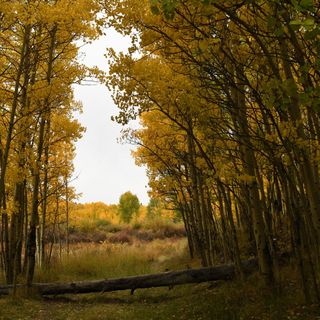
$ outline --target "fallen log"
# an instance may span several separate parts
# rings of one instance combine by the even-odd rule
[[[131,290],[132,294],[137,288],[166,287],[171,287],[184,284],[205,282],[221,280],[232,280],[236,275],[236,270],[233,264],[225,265],[196,269],[189,269],[178,271],[167,272],[156,274],[152,274],[119,278],[88,281],[83,281],[67,283],[37,283],[33,284],[32,288],[42,295],[75,294],[85,293],[106,292],[122,290]],[[256,258],[242,262],[242,266],[244,274],[250,274],[258,269],[258,264]],[[13,288],[12,284],[4,286],[0,286],[0,295],[8,295]],[[26,287],[22,285],[17,285],[18,289]]]

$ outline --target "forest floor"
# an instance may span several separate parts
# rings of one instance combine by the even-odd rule
[[[51,297],[34,297],[24,298],[0,297],[0,320],[28,319],[37,320],[96,320],[100,319],[157,320],[176,319],[187,320],[198,319],[209,320],[272,319],[276,320],[283,319],[320,320],[320,310],[318,305],[305,305],[302,298],[302,294],[293,272],[284,269],[282,285],[277,293],[268,289],[264,288],[256,275],[252,275],[244,282],[238,281],[207,283],[178,286],[171,289],[165,288],[143,289],[135,291],[134,296],[128,291],[95,294],[75,295],[67,295]],[[94,245],[74,245],[68,257],[65,257],[60,261],[49,271],[37,273],[37,281],[63,281],[120,277],[128,275],[151,273],[198,266],[198,261],[191,261],[187,256],[185,239],[158,240],[146,243],[137,243],[130,245],[110,244]]]

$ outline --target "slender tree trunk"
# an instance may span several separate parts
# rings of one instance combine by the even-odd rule
[[[3,257],[5,267],[6,279],[8,283],[12,283],[13,279],[13,267],[12,254],[10,254],[10,245],[9,226],[6,202],[6,194],[5,185],[7,168],[8,162],[11,146],[15,123],[19,101],[21,82],[21,78],[23,74],[25,68],[26,60],[29,50],[30,37],[31,33],[31,26],[26,26],[20,54],[20,59],[17,72],[11,110],[10,115],[9,123],[7,128],[7,132],[4,149],[1,160],[0,177],[0,207],[2,218],[2,241],[4,242],[2,246],[4,258]]]
[[[274,280],[270,250],[266,233],[266,228],[263,215],[263,210],[259,193],[257,175],[260,173],[256,170],[257,166],[255,156],[250,139],[249,128],[246,112],[245,87],[239,83],[239,88],[232,88],[232,97],[235,109],[232,115],[234,121],[235,127],[238,132],[239,146],[242,159],[244,172],[252,181],[247,183],[247,187],[249,192],[252,220],[259,265],[261,273],[265,279],[266,283],[272,284]]]
[[[67,254],[69,257],[69,198],[68,181],[66,177],[65,182],[65,197],[66,215],[66,246]]]
[[[50,96],[47,96],[44,100],[44,104],[42,107],[42,113],[40,122],[38,142],[37,149],[37,158],[35,168],[33,174],[33,186],[32,205],[30,221],[30,226],[28,240],[28,254],[27,277],[26,281],[29,288],[32,284],[34,275],[36,258],[36,230],[39,223],[39,216],[38,212],[39,206],[40,175],[41,162],[44,148],[45,138],[45,132],[46,126],[50,117],[50,104],[49,100]],[[50,33],[51,39],[50,45],[48,51],[49,56],[48,61],[47,84],[50,88],[51,84],[53,66],[56,37],[57,26],[54,26]]]

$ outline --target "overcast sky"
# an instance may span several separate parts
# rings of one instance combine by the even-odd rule
[[[111,121],[110,116],[117,114],[117,108],[114,104],[111,97],[111,92],[103,85],[83,86],[75,86],[75,98],[83,103],[83,113],[76,116],[82,125],[86,127],[86,131],[82,139],[76,143],[75,174],[78,178],[71,183],[82,196],[79,201],[83,203],[102,201],[108,204],[118,203],[120,195],[128,190],[137,195],[139,199],[143,204],[147,204],[149,200],[147,194],[147,180],[144,168],[136,166],[130,152],[133,146],[119,144],[116,139],[120,137],[121,125]],[[101,37],[100,39],[82,48],[83,56],[80,60],[88,66],[97,66],[101,69],[107,71],[107,60],[104,56],[107,47],[112,47],[117,51],[125,51],[130,44],[130,40],[125,38],[118,34],[113,30],[108,30],[106,36]]]

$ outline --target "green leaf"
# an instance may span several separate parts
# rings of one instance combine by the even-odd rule
[[[313,18],[309,18],[302,21],[300,20],[292,20],[290,23],[291,26],[302,26],[309,30],[313,28],[315,24],[315,22]]]
[[[150,8],[152,13],[156,15],[159,15],[160,14],[160,10],[158,6],[158,2],[160,1],[156,0],[149,0],[151,6]]]
[[[271,29],[276,25],[276,18],[273,16],[268,16],[267,21],[268,28]]]
[[[277,28],[274,32],[276,36],[282,36],[284,33],[284,31],[282,27],[278,27],[280,28]]]
[[[301,0],[299,4],[303,9],[305,9],[309,10],[313,8],[313,0]]]
[[[303,26],[313,26],[315,22],[313,18],[309,18],[303,21]]]
[[[290,20],[290,25],[299,25],[299,26],[303,24],[304,23],[300,20],[292,20],[291,22]]]
[[[166,18],[166,19],[170,20],[173,19],[175,11],[175,9],[177,5],[177,0],[163,0],[162,3],[162,9]]]
[[[320,36],[320,28],[315,28],[314,30],[308,31],[305,33],[305,39],[310,40],[311,40],[315,39],[319,34]]]
[[[159,15],[160,14],[160,10],[157,5],[152,5],[151,8],[151,12],[156,15]]]

